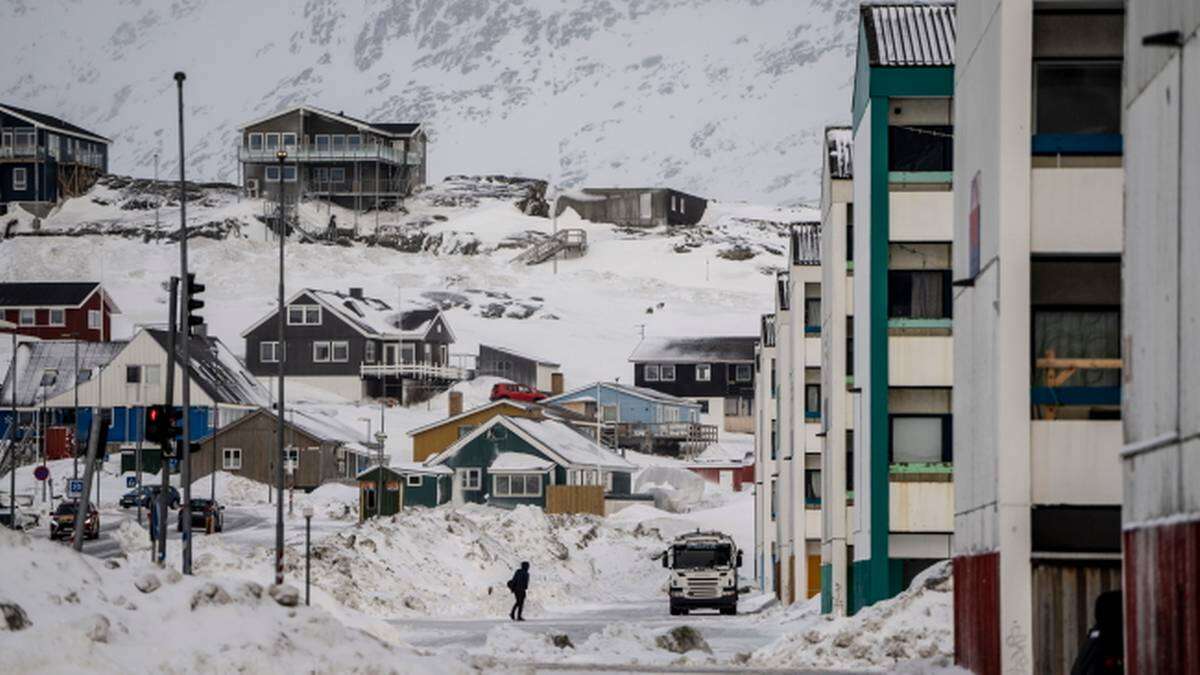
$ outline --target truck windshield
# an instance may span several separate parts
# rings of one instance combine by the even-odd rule
[[[675,546],[673,553],[673,568],[678,569],[721,567],[729,566],[731,558],[731,550],[727,544],[719,544],[707,545],[694,544],[686,546]]]

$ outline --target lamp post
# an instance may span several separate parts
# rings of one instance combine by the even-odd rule
[[[284,416],[285,390],[285,361],[286,357],[285,336],[286,306],[285,308],[284,258],[286,231],[286,214],[284,167],[288,154],[286,150],[281,149],[276,152],[279,172],[279,216],[278,221],[279,259],[278,308],[278,344],[277,359],[278,363],[277,428],[277,450],[276,473],[277,486],[276,513],[276,539],[275,584],[283,584],[283,550],[284,544],[283,505],[285,449],[284,444],[285,429]]]
[[[303,515],[306,521],[305,536],[305,558],[306,562],[305,571],[305,602],[306,606],[310,606],[310,562],[311,558],[310,554],[311,550],[310,546],[311,538],[311,521],[314,511],[310,503],[303,508]]]

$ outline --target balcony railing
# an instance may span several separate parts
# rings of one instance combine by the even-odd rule
[[[1036,372],[1031,394],[1031,402],[1035,407],[1035,418],[1052,420],[1058,418],[1058,409],[1062,406],[1088,406],[1115,407],[1120,405],[1121,390],[1119,384],[1102,385],[1098,386],[1086,384],[1070,385],[1072,377],[1078,373],[1093,371],[1117,371],[1118,375],[1109,379],[1119,383],[1119,374],[1123,367],[1122,358],[1069,358],[1057,357],[1052,351],[1034,361]]]
[[[8,159],[29,157],[30,158],[44,159],[46,155],[44,148],[28,145],[21,145],[17,146],[0,146],[0,158]]]
[[[309,145],[289,146],[285,147],[288,162],[380,161],[396,164],[420,165],[424,159],[422,153],[410,152],[384,145],[372,145],[336,148]],[[276,154],[280,148],[252,148],[245,146],[238,146],[238,159],[243,162],[278,162]]]
[[[38,161],[44,161],[50,158],[64,164],[80,164],[102,169],[104,157],[102,153],[87,152],[48,154],[46,148],[23,145],[21,146],[0,146],[0,159],[28,159]]]
[[[376,364],[372,365],[364,364],[360,366],[360,377],[372,377],[395,376],[422,379],[453,380],[461,380],[466,379],[467,371],[459,367],[422,363],[395,363],[391,364]]]

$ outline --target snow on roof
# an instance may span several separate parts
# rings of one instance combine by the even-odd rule
[[[713,464],[732,464],[745,465],[753,463],[753,446],[747,452],[746,448],[733,445],[724,445],[720,443],[712,443],[703,451],[696,456],[693,462],[694,465]]]
[[[497,419],[515,427],[562,458],[568,465],[589,466],[626,470],[634,470],[635,466],[610,450],[599,445],[570,426],[560,421],[502,417]]]
[[[106,342],[43,341],[20,343],[17,348],[17,405],[23,407],[32,406],[43,400],[42,376],[46,375],[45,401],[74,388],[76,379],[75,356],[78,343],[78,371],[86,373],[83,382],[95,376],[95,371],[108,363],[126,346],[127,342]],[[12,373],[8,372],[5,377],[0,393],[0,401],[9,404],[12,400]]]
[[[533,356],[521,352],[510,348],[491,344],[481,344],[480,347],[484,347],[518,358],[534,362],[538,364],[556,368],[560,367],[561,364],[549,361]]]
[[[526,410],[531,410],[534,406],[528,403],[507,399],[500,399],[478,406],[467,409],[457,415],[445,418],[411,429],[407,433],[408,436],[414,436],[425,431],[431,430],[456,421],[479,412],[506,405]]]
[[[435,308],[421,308],[397,312],[390,304],[380,299],[367,296],[354,296],[347,293],[310,288],[305,291],[344,320],[365,333],[378,336],[423,338],[431,327],[432,323],[441,312]]]
[[[216,403],[264,406],[268,404],[270,397],[267,391],[218,338],[210,336],[197,336],[190,339],[189,346],[191,378]],[[147,328],[146,332],[166,351],[168,343],[167,331]],[[183,350],[181,344],[177,348],[177,355],[182,356]]]
[[[544,399],[539,403],[546,405],[557,405],[561,403],[581,401],[596,401],[595,397],[589,394],[599,387],[610,390],[663,404],[698,408],[700,404],[649,388],[612,382],[598,382],[582,386],[555,396]]]
[[[871,66],[953,66],[956,28],[954,4],[923,2],[919,3],[870,3],[861,5],[861,15],[867,46],[869,62]]]
[[[635,363],[654,362],[677,363],[752,363],[754,359],[754,347],[758,340],[758,336],[710,336],[708,337],[648,337],[643,339],[630,355],[629,360]]]
[[[422,463],[410,462],[393,462],[389,464],[388,468],[400,474],[412,473],[425,474],[453,475],[453,469],[443,465],[427,465]]]
[[[542,472],[550,470],[554,465],[552,461],[540,458],[531,454],[516,452],[502,452],[496,457],[488,468],[492,472]]]
[[[848,127],[831,127],[826,129],[825,136],[826,148],[830,177],[834,179],[851,179],[853,175],[853,141],[852,130]]]

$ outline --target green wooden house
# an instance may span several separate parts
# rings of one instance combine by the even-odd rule
[[[388,516],[396,514],[403,507],[433,507],[449,502],[451,494],[452,469],[442,466],[430,466],[414,463],[405,463],[382,467],[377,465],[360,472],[357,476],[360,493],[359,516],[361,520],[377,515]],[[377,503],[377,495],[382,487],[382,499]]]
[[[447,468],[453,472],[452,502],[483,503],[506,507],[524,504],[546,507],[547,488],[551,486],[603,486],[605,498],[630,495],[635,466],[623,458],[567,424],[556,420],[513,417],[499,415],[485,422],[442,452],[426,461],[426,466]]]

